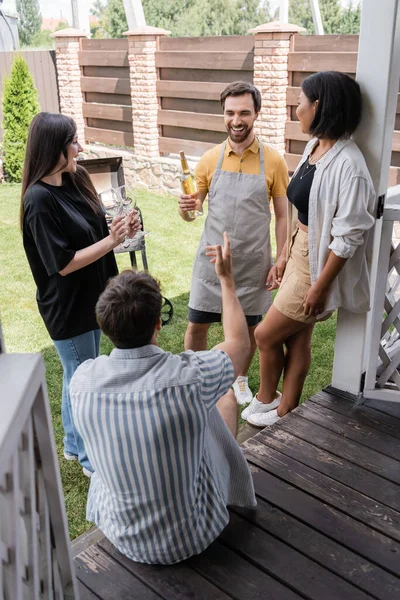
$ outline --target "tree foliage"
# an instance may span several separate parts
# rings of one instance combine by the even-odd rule
[[[55,44],[54,39],[52,36],[53,32],[49,29],[44,29],[35,34],[30,46],[36,49],[53,49]],[[58,31],[69,27],[69,25],[66,21],[62,21],[56,26],[55,31]]]
[[[18,27],[20,41],[22,46],[30,46],[32,43],[36,35],[40,34],[42,21],[42,17],[40,12],[39,1],[37,0],[16,0],[16,7],[19,18]]]
[[[29,126],[32,119],[40,110],[37,91],[26,61],[19,55],[14,59],[9,79],[5,77],[3,91],[3,119],[4,141],[4,172],[7,179],[13,182],[21,182],[22,171]]]
[[[91,32],[93,37],[98,38],[121,38],[123,33],[128,30],[127,20],[123,3],[123,0],[96,0],[91,12],[99,18],[99,23],[92,28]]]
[[[272,20],[268,0],[261,2],[257,0],[203,0],[199,2],[195,0],[143,0],[143,8],[146,20],[149,25],[166,29],[171,31],[172,35],[179,36],[236,35],[247,34],[248,29],[257,25]],[[128,29],[122,0],[96,0],[92,10],[93,14],[99,17],[99,26],[91,33],[96,37],[121,37],[122,32]]]
[[[361,3],[355,4],[350,0],[348,7],[343,10],[342,20],[339,33],[344,34],[355,34],[359,33],[360,29],[361,11]]]
[[[319,0],[320,11],[325,34],[355,34],[359,33],[361,8],[360,3],[351,2],[347,7],[343,7],[340,0]],[[309,0],[292,0],[289,4],[289,22],[304,27],[310,35],[315,33],[312,17],[311,8]]]

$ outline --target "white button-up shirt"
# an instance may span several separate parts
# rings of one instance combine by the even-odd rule
[[[91,479],[86,515],[123,554],[138,562],[172,564],[201,552],[216,539],[229,521],[228,504],[254,507],[256,503],[250,471],[243,454],[216,407],[217,400],[228,391],[233,379],[233,368],[229,356],[221,351],[189,352],[173,355],[152,344],[134,349],[114,349],[110,355],[87,361],[79,366],[71,381],[70,392],[74,423],[84,441],[88,456],[95,471]]]
[[[370,307],[369,288],[369,277],[366,250],[369,231],[375,223],[374,213],[376,196],[372,181],[363,156],[354,141],[341,139],[317,162],[309,199],[308,231],[310,272],[312,284],[318,279],[327,261],[330,251],[339,257],[348,259],[343,268],[332,283],[322,317],[329,311],[342,307],[351,312],[359,313],[368,311]],[[290,241],[298,219],[297,209],[289,202],[288,207],[288,251]],[[317,140],[313,139],[307,145],[296,172],[306,160]]]

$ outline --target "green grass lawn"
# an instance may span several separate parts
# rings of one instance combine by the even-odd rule
[[[35,298],[35,287],[23,249],[18,223],[20,186],[2,185],[0,189],[0,312],[7,352],[41,352],[46,365],[48,391],[58,452],[71,538],[78,536],[90,526],[85,519],[85,506],[88,481],[77,464],[69,463],[62,458],[61,388],[62,384],[62,368],[55,350],[39,315]],[[172,301],[174,308],[173,322],[161,331],[158,342],[165,349],[176,353],[183,350],[183,338],[187,322],[187,308],[193,259],[203,224],[202,218],[192,223],[182,221],[177,212],[177,199],[158,196],[139,190],[136,196],[147,228],[152,234],[147,238],[147,257],[151,273],[161,281],[163,294]],[[315,393],[330,383],[334,343],[335,319],[317,325],[314,333],[312,366],[303,391],[303,400]],[[259,362],[256,354],[249,373],[250,388],[256,392],[259,382]],[[213,325],[210,336],[210,347],[222,340],[222,329],[220,325]],[[128,254],[119,254],[118,261],[120,270],[130,266]],[[112,348],[110,341],[102,338],[101,353],[109,353]]]

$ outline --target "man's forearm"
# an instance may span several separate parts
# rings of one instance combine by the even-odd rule
[[[287,232],[287,222],[286,218],[276,219],[275,227],[276,247],[276,258],[280,257],[284,248],[286,242]]]
[[[248,335],[247,324],[244,313],[237,296],[233,279],[229,278],[230,279],[221,279],[222,301],[223,325],[225,341],[241,343],[248,339]]]

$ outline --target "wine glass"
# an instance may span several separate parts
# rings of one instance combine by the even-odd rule
[[[101,200],[105,213],[110,216],[113,217],[130,214],[132,210],[139,212],[134,195],[133,187],[127,185],[123,185],[116,188],[111,188],[100,193]],[[127,249],[133,242],[138,242],[144,239],[149,233],[148,231],[138,230],[132,239],[126,236],[122,246]]]

